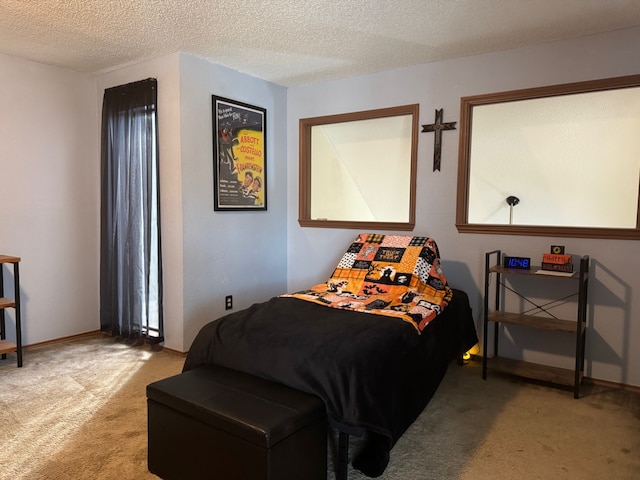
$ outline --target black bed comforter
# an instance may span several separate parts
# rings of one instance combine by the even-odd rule
[[[204,326],[193,342],[184,365],[184,371],[206,364],[217,364],[278,382],[318,396],[325,402],[330,423],[343,432],[360,435],[368,431],[388,437],[391,447],[423,410],[437,388],[451,361],[477,343],[476,332],[467,296],[463,291],[454,290],[453,301],[420,335],[406,322],[388,317],[331,308],[298,299],[277,297],[223,317]]]

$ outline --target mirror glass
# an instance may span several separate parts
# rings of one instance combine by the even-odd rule
[[[638,223],[640,180],[640,106],[640,76],[627,77],[467,97],[461,100],[461,135],[458,190],[457,228],[462,232],[617,238],[640,238]]]
[[[369,111],[310,118],[300,120],[300,202],[299,221],[302,226],[411,230],[415,223],[415,181],[418,110],[418,104]]]

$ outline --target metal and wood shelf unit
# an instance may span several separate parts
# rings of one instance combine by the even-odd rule
[[[0,353],[5,360],[7,354],[15,352],[17,356],[17,366],[22,368],[22,350],[21,327],[20,293],[19,278],[19,263],[21,259],[19,257],[4,255],[0,255],[0,309],[2,314],[0,317]],[[14,299],[4,298],[4,264],[13,264],[14,284]],[[13,342],[6,339],[6,321],[5,310],[8,308],[15,308],[15,325],[16,341]]]
[[[501,264],[502,258],[500,249],[485,253],[485,280],[483,326],[483,358],[482,377],[486,380],[488,363],[493,370],[550,383],[572,387],[575,399],[579,398],[579,388],[583,378],[584,370],[589,264],[589,256],[581,256],[579,271],[569,275],[559,275],[554,272],[546,272],[537,267],[526,270],[504,268]],[[541,306],[536,305],[537,309],[547,313],[550,317],[520,313],[513,313],[501,310],[501,294],[503,297],[506,286],[502,277],[509,275],[521,275],[538,278],[542,280],[556,279],[558,281],[578,281],[578,291],[571,296],[578,295],[577,320],[568,320],[556,318]],[[575,335],[575,366],[573,370],[500,357],[498,354],[499,324],[516,325],[531,328],[570,334]],[[493,357],[488,358],[488,322],[494,322],[494,332]],[[494,309],[489,311],[490,285],[491,275],[496,277]],[[515,293],[528,301],[525,296]]]

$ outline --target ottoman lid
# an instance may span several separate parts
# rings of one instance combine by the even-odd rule
[[[270,448],[302,428],[325,416],[325,408],[323,402],[317,397],[280,384],[238,371],[214,365],[207,365],[153,383],[147,386],[147,397],[226,432],[266,448]]]

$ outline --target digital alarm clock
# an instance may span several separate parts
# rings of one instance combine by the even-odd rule
[[[505,256],[504,255],[503,267],[511,269],[531,269],[531,262],[529,257]]]

